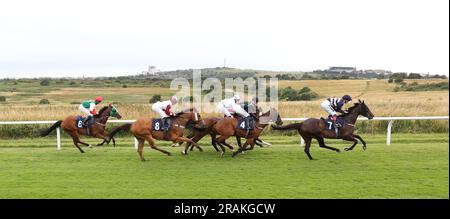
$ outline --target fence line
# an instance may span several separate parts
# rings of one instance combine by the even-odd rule
[[[387,132],[386,145],[391,145],[391,133],[393,122],[397,120],[449,120],[449,116],[425,116],[423,117],[375,117],[371,120],[380,121],[389,121],[388,123]],[[20,125],[41,124],[52,124],[58,121],[53,121],[0,121],[0,125]],[[57,150],[61,150],[61,131],[59,126],[56,129],[57,140],[56,138],[57,144]],[[136,120],[109,120],[108,123],[130,123]],[[283,121],[303,121],[309,118],[282,118]],[[359,117],[357,121],[367,121],[368,119],[363,117]],[[305,140],[301,139],[301,145],[304,145],[304,141]],[[137,142],[135,138],[135,148],[137,148]]]

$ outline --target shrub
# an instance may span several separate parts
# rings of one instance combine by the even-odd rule
[[[318,97],[318,94],[314,92],[308,87],[303,87],[302,89],[298,90],[296,90],[289,86],[289,87],[282,89],[279,91],[280,95],[280,99],[285,100],[291,101],[306,100],[311,100]]]
[[[156,103],[156,102],[161,100],[161,95],[153,95],[153,96],[149,101],[150,104],[155,103]]]
[[[420,79],[423,77],[419,74],[415,73],[410,73],[407,78],[410,79]]]
[[[399,83],[403,82],[403,79],[401,78],[395,78],[394,81],[394,83]]]
[[[127,86],[128,85],[124,84],[123,83],[122,88],[127,88]]]
[[[41,99],[39,103],[40,104],[50,104],[49,100],[45,99]]]
[[[393,79],[391,78],[389,78],[388,81],[388,83],[393,83]]]
[[[76,105],[81,104],[81,103],[77,101],[73,101],[69,103],[72,104],[78,104]]]
[[[4,96],[0,96],[0,102],[5,102],[6,101],[6,97]]]
[[[399,90],[408,91],[431,91],[446,90],[450,89],[448,87],[449,84],[446,82],[422,84],[418,84],[417,82],[414,82],[410,84],[409,85],[403,82],[402,85],[402,86],[394,88],[394,92],[401,91]]]
[[[50,85],[50,81],[47,79],[45,79],[41,81],[40,84],[42,86],[49,86]]]
[[[68,84],[71,85],[75,85],[77,83],[73,81],[72,81]]]

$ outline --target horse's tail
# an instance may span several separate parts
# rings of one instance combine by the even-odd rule
[[[110,139],[114,137],[114,135],[121,131],[129,131],[131,127],[132,123],[127,123],[121,126],[119,126],[115,128],[109,133],[108,138],[107,136],[108,141],[108,143]]]
[[[44,137],[51,133],[52,131],[58,127],[60,127],[60,126],[62,122],[62,120],[60,120],[55,123],[48,129],[41,131],[40,135],[42,136],[40,137]]]
[[[303,123],[292,123],[294,124],[290,124],[285,126],[278,126],[272,125],[271,127],[275,130],[299,130],[301,128],[302,124]]]

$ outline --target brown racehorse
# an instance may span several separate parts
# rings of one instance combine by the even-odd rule
[[[138,153],[140,157],[141,161],[145,161],[143,154],[143,150],[145,141],[147,141],[151,148],[159,151],[168,155],[171,155],[171,153],[162,149],[159,149],[155,144],[154,139],[159,140],[171,141],[176,143],[181,142],[188,142],[198,146],[197,142],[193,142],[190,138],[183,137],[184,130],[188,125],[193,124],[194,129],[200,129],[204,128],[204,123],[200,115],[195,108],[192,108],[178,113],[174,116],[170,118],[171,122],[171,126],[169,130],[165,133],[162,131],[156,131],[152,130],[152,118],[141,118],[137,120],[133,123],[128,123],[124,125],[118,127],[113,130],[109,135],[109,137],[114,136],[117,132],[122,131],[130,131],[134,135],[138,142]]]
[[[222,117],[211,117],[213,118],[208,118],[204,119],[205,125],[205,129],[203,130],[194,130],[193,134],[191,136],[193,141],[196,142],[200,141],[203,137],[209,134],[211,137],[211,143],[215,150],[218,151],[217,144],[215,141],[217,133],[213,131],[213,126],[220,120],[225,118]],[[189,146],[191,146],[190,149],[191,151],[193,148],[195,146],[189,143],[185,145],[185,149],[181,152],[186,155],[187,155]],[[240,149],[242,146],[241,141],[241,137],[237,136],[236,137],[237,142]],[[270,115],[270,111],[269,111],[264,114],[262,114],[264,120],[266,117]],[[259,145],[257,141],[261,141],[258,136],[255,140],[255,144],[261,147],[263,145]],[[234,152],[234,148],[231,145],[227,144],[224,146],[226,146]],[[280,125],[282,124],[281,118],[277,118],[277,124]],[[222,149],[221,156],[225,153]],[[201,152],[203,150],[199,147],[198,147]]]
[[[325,121],[321,119],[311,118],[307,119],[302,123],[295,123],[280,127],[276,126],[272,126],[273,129],[278,130],[297,130],[304,140],[305,142],[305,148],[304,150],[310,160],[314,160],[313,159],[310,154],[310,149],[312,138],[315,138],[318,142],[320,147],[335,151],[340,153],[340,150],[336,148],[325,145],[324,138],[341,139],[354,142],[352,146],[344,149],[347,151],[353,149],[358,142],[356,139],[358,139],[362,142],[364,151],[366,148],[366,143],[359,135],[353,134],[355,128],[355,124],[359,115],[372,119],[374,116],[370,110],[364,102],[359,100],[359,102],[354,104],[355,105],[349,108],[347,113],[339,116],[344,118],[344,124],[340,129],[337,137],[334,130],[330,130],[326,128]]]
[[[281,125],[282,121],[280,116],[277,110],[272,108],[271,110],[265,113],[255,120],[255,128],[247,134],[247,130],[239,129],[237,128],[238,124],[238,118],[224,118],[218,121],[212,128],[212,132],[221,136],[217,138],[216,137],[215,142],[221,147],[222,151],[221,156],[225,153],[224,145],[230,148],[233,148],[226,141],[229,137],[234,136],[247,139],[243,146],[233,153],[232,157],[236,156],[237,154],[247,150],[252,150],[255,144],[255,140],[259,137],[265,127],[273,120],[269,117],[276,117],[276,124]],[[250,145],[249,149],[245,148]]]
[[[211,132],[212,128],[217,122],[218,121],[222,119],[223,118],[217,117],[210,117],[212,118],[207,118],[203,119],[204,123],[204,129],[200,130],[196,129],[193,130],[192,134],[188,137],[192,139],[192,141],[197,143],[199,141],[205,136],[209,134],[211,137],[211,143],[213,147],[214,147],[216,151],[219,151],[216,142],[213,140],[216,138],[214,133]],[[195,145],[191,143],[187,143],[184,150],[181,152],[186,155],[188,154],[188,149],[191,145],[191,151]],[[200,146],[196,147],[201,151],[203,151]]]
[[[60,127],[67,133],[72,137],[74,145],[78,148],[81,153],[85,152],[80,148],[79,144],[91,147],[91,145],[84,142],[80,141],[79,135],[86,135],[102,139],[105,141],[97,145],[102,145],[106,142],[110,143],[108,138],[107,140],[107,135],[105,131],[105,125],[109,117],[113,117],[121,119],[122,117],[118,112],[115,106],[110,104],[102,108],[97,115],[94,116],[94,123],[90,125],[90,129],[88,132],[87,128],[78,128],[76,120],[78,116],[69,116],[64,119],[58,121],[48,129],[41,132],[42,137],[46,136],[57,127]],[[114,145],[115,143],[114,139],[112,139]]]

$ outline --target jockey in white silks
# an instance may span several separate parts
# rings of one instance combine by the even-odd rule
[[[173,96],[169,99],[171,100],[163,101],[159,101],[153,104],[152,106],[152,110],[158,114],[159,114],[161,119],[162,119],[162,129],[165,131],[167,131],[169,127],[169,123],[168,125],[169,119],[167,119],[167,118],[174,115],[174,114],[172,111],[172,106],[178,103],[178,98],[175,96]]]
[[[235,95],[231,98],[222,100],[222,101],[218,103],[217,108],[219,112],[223,113],[225,117],[233,117],[232,114],[236,114],[240,116],[245,119],[247,130],[251,129],[250,121],[252,117],[251,117],[249,113],[242,108],[239,103],[240,99],[239,95]]]
[[[227,117],[232,117],[232,114],[236,113],[237,114],[244,118],[248,117],[251,115],[243,109],[239,104],[240,98],[238,95],[235,95],[231,98],[222,100],[222,101],[218,103],[217,107],[218,111],[222,113]]]

